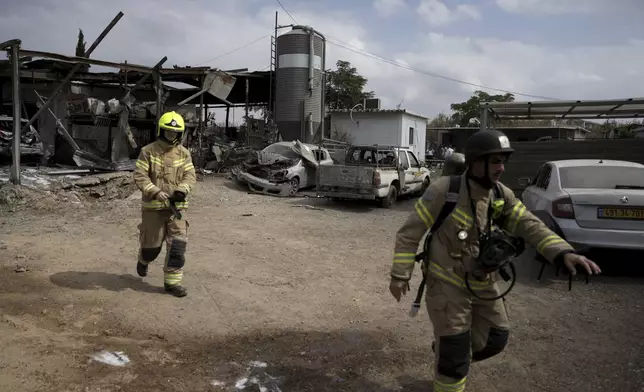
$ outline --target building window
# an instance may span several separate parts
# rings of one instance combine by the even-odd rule
[[[415,128],[411,127],[409,129],[409,137],[408,144],[410,145],[414,145],[414,129]]]

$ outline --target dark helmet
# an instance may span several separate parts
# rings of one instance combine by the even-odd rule
[[[466,162],[465,155],[458,153],[453,153],[445,159],[443,166],[442,176],[462,175],[466,169]]]
[[[509,140],[503,132],[489,129],[491,130],[482,130],[475,133],[467,140],[465,148],[465,156],[468,164],[475,161],[482,156],[494,154],[505,154],[509,155],[515,151],[511,148]]]

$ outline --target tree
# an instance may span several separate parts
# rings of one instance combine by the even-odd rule
[[[373,98],[375,95],[373,91],[363,91],[366,85],[368,80],[359,74],[356,68],[351,66],[349,61],[338,60],[336,64],[336,70],[327,70],[325,98],[327,104],[330,110],[341,109],[349,109],[363,100]]]
[[[440,131],[434,128],[452,128],[455,124],[450,115],[443,112],[441,112],[429,121],[427,126],[426,133],[426,139],[427,143],[432,144],[438,144],[440,137]]]
[[[428,126],[430,128],[445,128],[454,126],[454,121],[451,116],[445,113],[441,112],[437,116],[433,118],[429,121]]]
[[[454,113],[452,115],[452,120],[457,124],[464,127],[469,126],[470,120],[474,118],[478,119],[480,115],[480,104],[484,102],[514,102],[514,95],[510,93],[494,95],[491,95],[483,91],[476,90],[472,96],[466,101],[459,103],[451,104],[451,109]]]
[[[82,29],[79,29],[78,39],[75,52],[75,56],[78,57],[87,57],[86,54],[86,42],[84,39],[84,35]],[[88,64],[83,64],[80,69],[80,71],[85,72],[89,71],[90,65]]]

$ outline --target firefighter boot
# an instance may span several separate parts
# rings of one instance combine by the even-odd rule
[[[136,267],[137,273],[140,277],[144,277],[147,276],[148,270],[148,265],[144,264],[142,264],[139,260]]]
[[[184,286],[180,284],[178,285],[172,285],[172,286],[165,284],[164,283],[165,291],[175,296],[176,297],[185,297],[187,294],[187,290]]]

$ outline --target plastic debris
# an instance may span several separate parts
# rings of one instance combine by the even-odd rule
[[[216,380],[212,380],[211,383],[212,386],[217,387],[225,387],[226,385],[226,383],[222,381]]]
[[[122,367],[126,365],[130,362],[129,358],[122,352],[101,351],[97,353],[90,355],[90,358],[95,361],[114,366]]]
[[[251,361],[248,365],[246,375],[236,380],[235,387],[238,390],[245,390],[245,389],[253,386],[261,392],[282,392],[278,385],[281,380],[266,373],[267,363],[259,361]]]

